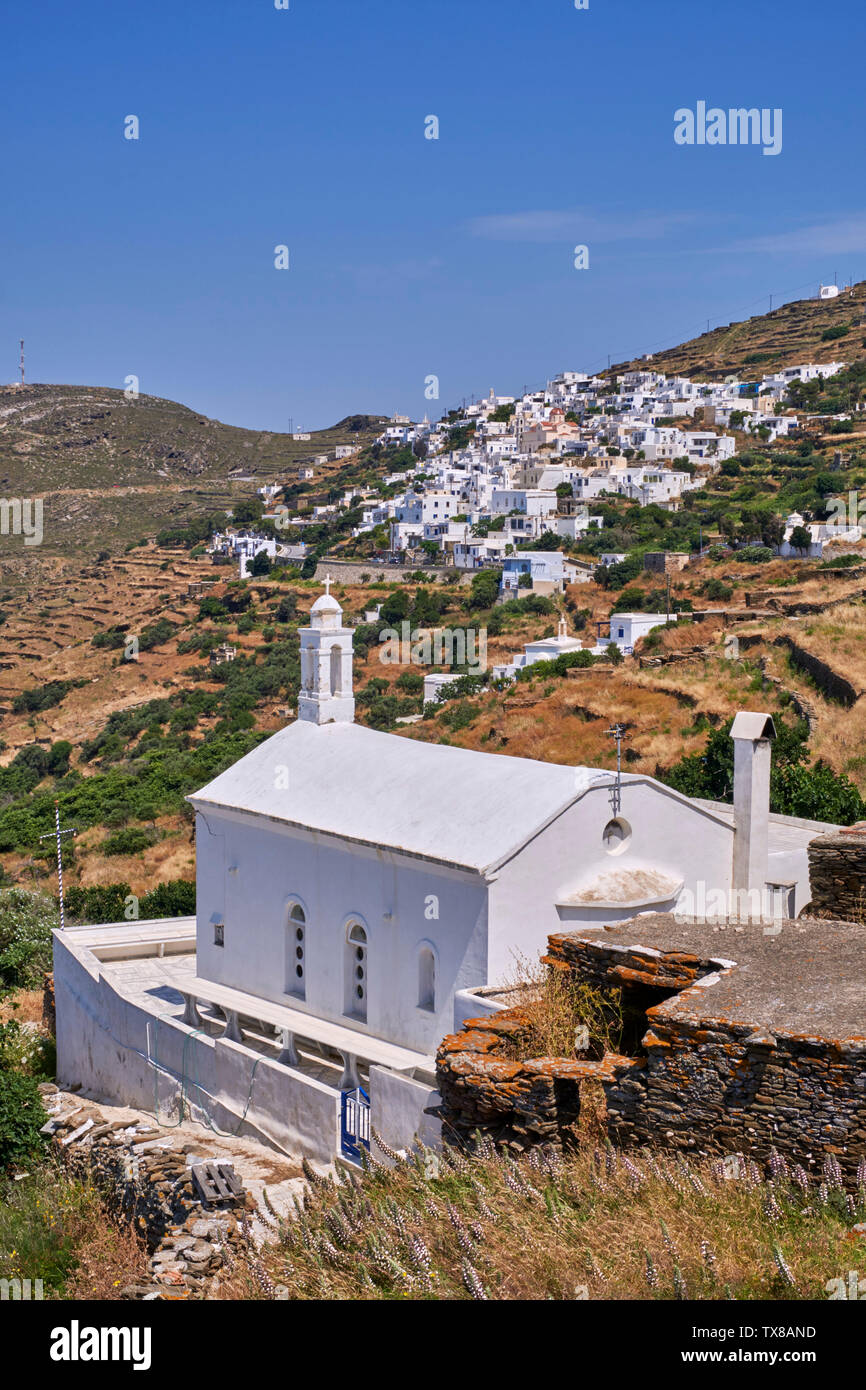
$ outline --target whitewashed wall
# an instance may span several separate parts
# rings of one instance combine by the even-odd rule
[[[603,830],[612,816],[609,785],[593,788],[530,842],[524,849],[501,869],[491,889],[490,906],[488,981],[495,984],[515,975],[515,953],[536,957],[545,950],[549,933],[603,925],[605,920],[633,916],[636,908],[623,909],[621,913],[590,908],[576,909],[564,921],[554,906],[595,874],[629,868],[633,864],[651,867],[694,888],[698,878],[726,890],[730,887],[733,837],[731,826],[656,784],[635,781],[623,784],[621,814],[632,828],[632,838],[625,852],[609,855],[603,845]]]
[[[434,1052],[441,1038],[452,1029],[454,991],[486,982],[487,953],[486,886],[479,876],[359,846],[344,848],[335,839],[262,821],[255,823],[226,812],[197,816],[197,968],[201,976],[427,1053]],[[367,1024],[345,1016],[344,971],[347,920],[355,917],[367,926]],[[287,928],[288,912],[293,900],[301,902],[307,917],[305,949],[305,1000],[287,992],[290,964],[286,951],[295,944]],[[435,1011],[418,1007],[419,951],[425,942],[432,944],[436,958]],[[213,945],[213,914],[225,914],[225,946]]]

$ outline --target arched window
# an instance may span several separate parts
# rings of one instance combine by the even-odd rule
[[[291,907],[288,916],[286,946],[286,992],[305,999],[306,985],[306,965],[305,952],[306,912],[300,903],[295,902]]]
[[[345,1013],[363,1021],[367,1018],[368,978],[367,963],[367,931],[363,924],[356,920],[350,922],[347,929],[346,944],[345,987]]]
[[[335,645],[331,647],[330,656],[330,693],[333,697],[341,692],[341,675],[342,653],[339,646]]]
[[[421,946],[418,959],[418,1007],[433,1012],[435,1008],[435,957],[432,948],[426,944]]]

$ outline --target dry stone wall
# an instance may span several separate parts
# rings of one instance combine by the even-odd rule
[[[853,826],[818,836],[808,846],[809,874],[812,897],[810,908],[811,912],[827,912],[838,918],[857,921],[866,919],[866,823],[860,822]]]
[[[850,707],[859,699],[864,692],[822,660],[807,651],[787,635],[781,635],[775,639],[774,645],[787,648],[793,665],[809,674],[825,696]]]
[[[465,1139],[477,1130],[502,1147],[524,1149],[539,1143],[568,1144],[580,1112],[580,1083],[596,1079],[605,1090],[608,1136],[618,1146],[659,1146],[711,1155],[742,1153],[765,1161],[774,1149],[815,1172],[832,1153],[851,1182],[866,1148],[866,1036],[841,1040],[767,1032],[748,1020],[713,1016],[711,993],[689,1017],[665,1007],[667,1000],[688,990],[701,997],[700,980],[719,969],[719,960],[682,950],[662,950],[606,944],[604,939],[558,934],[550,937],[546,964],[601,989],[621,988],[624,1006],[623,1051],[595,1061],[570,1058],[513,1059],[527,1028],[521,1008],[508,1009],[485,1019],[468,1020],[461,1031],[443,1040],[436,1060],[445,1138]],[[866,828],[858,827],[856,837],[824,836],[823,841],[842,840],[842,853],[866,857]],[[822,851],[828,865],[833,851]]]
[[[444,1039],[437,1056],[437,1080],[442,1103],[444,1137],[465,1141],[477,1132],[491,1139],[497,1146],[518,1152],[540,1144],[566,1145],[574,1139],[574,1129],[580,1114],[580,1080],[604,1075],[613,1078],[612,1055],[600,1062],[580,1061],[575,1058],[538,1058],[515,1061],[508,1056],[526,1033],[526,1012],[518,1007],[467,1022],[460,1032]]]

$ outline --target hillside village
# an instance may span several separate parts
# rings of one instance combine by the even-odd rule
[[[818,413],[801,415],[790,406],[791,387],[826,382],[845,370],[845,362],[795,364],[756,382],[701,383],[648,371],[626,373],[616,383],[570,371],[553,378],[544,390],[517,399],[493,394],[433,424],[396,418],[374,442],[379,449],[411,450],[418,460],[410,468],[386,474],[382,485],[390,495],[348,490],[340,501],[313,506],[309,514],[292,514],[286,506],[263,514],[283,528],[305,529],[359,508],[362,520],[350,530],[353,538],[387,535],[387,548],[374,557],[384,562],[422,562],[472,569],[505,562],[528,543],[547,536],[579,543],[604,526],[604,515],[591,511],[592,503],[618,498],[674,512],[682,508],[688,493],[703,486],[752,441],[769,446],[821,421]],[[304,543],[280,546],[276,540],[240,533],[214,538],[214,553],[239,557],[242,578],[257,553],[302,560],[308,551]],[[859,539],[856,527],[812,523],[807,553],[821,556],[824,541]],[[775,547],[782,554],[803,517],[790,515]],[[258,489],[269,507],[282,495],[277,484]],[[315,467],[298,471],[306,481],[315,477]],[[686,428],[699,418],[704,428]]]

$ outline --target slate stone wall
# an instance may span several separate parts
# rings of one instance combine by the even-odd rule
[[[601,988],[622,987],[627,1022],[632,1010],[634,1056],[608,1053],[599,1061],[554,1058],[510,1059],[526,1031],[525,1015],[519,1007],[467,1022],[461,1032],[444,1039],[436,1061],[445,1137],[464,1139],[478,1130],[503,1148],[522,1149],[540,1143],[569,1144],[580,1109],[580,1082],[596,1079],[605,1091],[609,1137],[616,1146],[656,1146],[710,1155],[741,1154],[765,1161],[774,1148],[809,1171],[819,1171],[827,1154],[835,1155],[846,1178],[853,1182],[866,1147],[866,1037],[841,1040],[767,1033],[747,1021],[713,1017],[711,996],[706,997],[707,1016],[694,1020],[666,1017],[665,1001],[719,968],[713,960],[683,951],[661,952],[611,946],[565,934],[551,935],[546,963]],[[860,833],[856,845],[866,861],[866,834]]]
[[[862,823],[816,837],[808,846],[809,874],[812,897],[811,912],[828,912],[840,919],[857,921],[866,919],[866,823]]]

